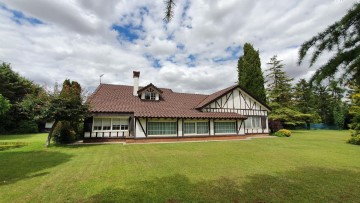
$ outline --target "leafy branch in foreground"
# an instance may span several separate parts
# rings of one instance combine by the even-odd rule
[[[354,80],[357,85],[360,86],[360,3],[353,4],[353,6],[342,19],[329,26],[328,28],[311,39],[302,44],[299,53],[299,58],[298,63],[301,64],[308,53],[310,49],[314,49],[310,61],[310,66],[313,66],[321,54],[326,51],[331,52],[331,51],[335,52],[334,56],[325,64],[319,68],[311,79],[311,82],[320,82],[326,78],[332,77],[339,72],[342,74],[341,79],[345,81]]]

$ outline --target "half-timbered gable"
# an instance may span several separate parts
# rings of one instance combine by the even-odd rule
[[[241,115],[247,116],[248,118],[245,122],[245,133],[268,133],[268,129],[267,118],[270,107],[263,103],[258,100],[244,89],[238,85],[235,85],[215,93],[211,95],[199,104],[197,107],[200,111],[205,112],[230,112],[237,113]]]

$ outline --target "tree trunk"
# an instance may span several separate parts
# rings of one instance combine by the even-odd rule
[[[56,120],[53,125],[48,135],[47,142],[46,140],[46,145],[44,146],[49,147],[51,139],[52,134],[58,122],[57,120]]]

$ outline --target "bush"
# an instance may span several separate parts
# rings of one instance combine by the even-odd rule
[[[77,138],[76,139],[76,134],[72,127],[71,127],[70,123],[66,121],[61,121],[63,122],[58,122],[58,123],[55,127],[54,131],[53,132],[53,138],[56,143],[64,144],[65,143],[70,143],[74,142]]]
[[[360,135],[355,135],[357,136],[352,136],[348,141],[347,139],[347,143],[358,145],[360,145]]]
[[[276,132],[281,129],[283,128],[283,126],[281,122],[276,120],[270,120],[269,123],[269,128],[271,132],[272,133]]]
[[[281,129],[275,133],[274,134],[275,136],[280,137],[290,137],[291,135],[291,131],[286,129]]]
[[[38,127],[37,123],[33,121],[24,120],[19,122],[17,127],[12,133],[18,134],[29,133],[38,133]]]

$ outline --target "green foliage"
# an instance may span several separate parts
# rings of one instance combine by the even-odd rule
[[[76,81],[65,80],[63,84],[62,90],[60,92],[54,91],[54,94],[50,95],[50,99],[48,104],[44,108],[43,116],[48,120],[54,120],[55,122],[52,129],[50,130],[47,142],[47,146],[48,146],[55,127],[58,122],[63,122],[67,121],[71,127],[71,131],[79,133],[78,129],[79,123],[83,122],[83,120],[86,115],[88,111],[88,107],[87,104],[83,104],[81,93],[81,86]]]
[[[3,115],[9,111],[11,107],[10,101],[0,94],[0,115]]]
[[[290,137],[291,135],[291,131],[286,129],[281,129],[274,133],[275,136],[280,137]]]
[[[350,137],[347,141],[347,143],[356,145],[360,145],[360,136],[358,133],[358,135]]]
[[[38,133],[38,126],[36,122],[29,120],[23,120],[19,122],[17,128],[12,131],[12,132],[17,134],[28,133]]]
[[[337,73],[342,73],[342,79],[347,80],[355,80],[355,82],[359,87],[360,83],[360,3],[353,4],[353,6],[342,19],[329,26],[326,30],[318,34],[311,39],[302,44],[299,53],[299,65],[303,60],[311,48],[314,48],[310,62],[311,67],[317,60],[320,55],[325,51],[336,51],[335,55],[325,64],[317,70],[311,80],[311,82],[316,81],[318,83],[326,78],[333,77]]]
[[[2,63],[0,66],[0,93],[12,103],[18,102],[22,100],[27,94],[31,94],[36,88],[39,88],[32,82],[28,80],[21,76],[17,73],[12,70],[10,64],[6,63]]]
[[[70,122],[66,121],[60,121],[62,122],[58,122],[56,126],[53,128],[55,128],[53,133],[54,135],[54,141],[57,143],[63,144],[66,143],[70,143],[74,142],[77,138],[76,136],[76,132],[74,131],[72,126],[71,126]]]
[[[26,129],[30,130],[27,132],[35,132],[32,127],[28,127],[27,123],[34,123],[32,113],[33,115],[35,109],[30,109],[25,111],[22,105],[22,103],[26,97],[37,97],[38,92],[43,91],[43,89],[37,85],[21,76],[17,73],[12,70],[10,64],[2,63],[0,66],[0,93],[5,99],[9,101],[10,107],[5,113],[1,110],[4,113],[0,113],[0,133],[3,134],[8,132],[15,133],[23,133]],[[25,123],[27,126],[21,126],[21,123]],[[3,99],[0,98],[0,103],[3,103]]]
[[[351,122],[349,125],[349,126],[351,130],[351,134],[354,138],[355,137],[360,135],[360,87],[358,86],[351,86],[352,90],[350,98],[351,98],[351,105],[349,109],[349,113],[352,117]]]
[[[269,81],[269,83],[267,86],[268,98],[270,103],[276,103],[280,104],[285,107],[289,107],[291,106],[292,94],[291,89],[292,91],[291,84],[292,78],[289,78],[285,71],[282,70],[284,65],[282,63],[281,65],[281,60],[278,60],[276,55],[274,55],[267,64],[271,66],[270,67],[267,71],[270,73],[266,76]]]
[[[244,43],[244,55],[239,57],[238,64],[238,81],[239,85],[249,92],[262,102],[266,102],[266,94],[264,86],[265,81],[263,74],[261,70],[261,64],[259,54],[253,47],[250,43]]]

